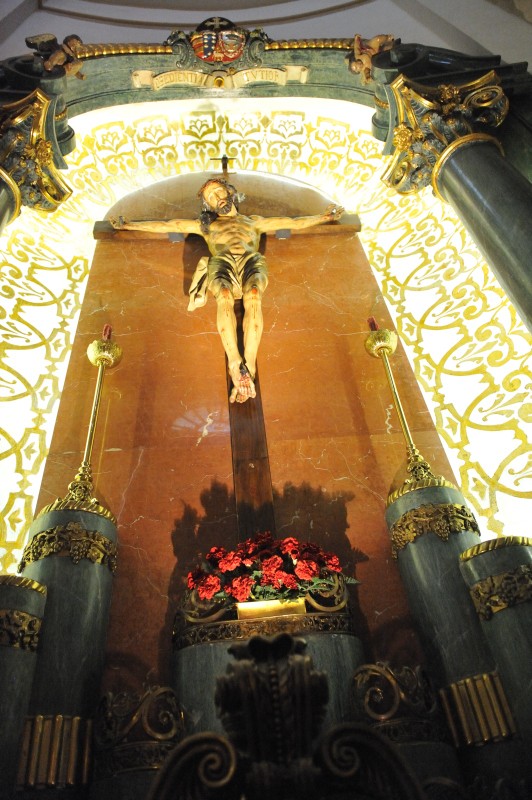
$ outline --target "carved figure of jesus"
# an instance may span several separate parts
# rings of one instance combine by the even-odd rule
[[[342,208],[331,205],[320,215],[297,217],[277,217],[247,216],[239,213],[238,206],[243,197],[234,187],[221,178],[212,178],[203,185],[198,194],[202,201],[202,210],[197,220],[180,219],[131,222],[123,219],[110,220],[115,228],[120,229],[199,234],[203,237],[211,254],[210,258],[201,259],[196,269],[189,292],[189,311],[205,304],[208,289],[217,302],[217,327],[228,361],[228,369],[232,384],[230,402],[244,402],[256,396],[255,383],[257,354],[263,330],[262,297],[268,283],[268,270],[265,258],[259,251],[261,233],[283,229],[299,230],[339,219],[343,212]],[[234,301],[241,297],[243,301],[244,310],[243,325],[243,353],[239,352]]]

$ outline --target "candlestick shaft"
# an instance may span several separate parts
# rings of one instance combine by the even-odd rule
[[[402,406],[396,386],[392,371],[389,362],[388,353],[385,348],[381,348],[378,353],[383,362],[386,374],[401,427],[407,446],[409,454],[416,450]]]
[[[90,464],[95,433],[102,392],[103,382],[106,365],[105,363],[100,362],[98,366],[98,374],[89,424],[83,460],[84,463]]]

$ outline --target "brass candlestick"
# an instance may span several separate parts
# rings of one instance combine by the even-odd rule
[[[100,503],[93,495],[93,484],[91,464],[91,459],[98,415],[100,406],[105,370],[111,368],[120,362],[122,355],[122,349],[115,343],[111,341],[112,327],[105,324],[101,339],[92,341],[87,348],[87,356],[90,362],[98,368],[98,373],[83,458],[75,477],[69,485],[65,498],[59,498],[40,512],[41,515],[50,511],[60,509],[70,509],[91,511],[116,522],[114,515]]]
[[[414,443],[395,383],[389,360],[389,356],[395,352],[398,341],[396,332],[379,328],[373,317],[368,320],[371,331],[365,342],[365,348],[370,355],[382,360],[405,441],[407,452],[407,467],[408,477],[400,490],[389,496],[388,502],[392,502],[396,497],[412,489],[430,486],[445,486],[454,487],[454,485],[443,478],[434,474],[429,464],[423,457]]]

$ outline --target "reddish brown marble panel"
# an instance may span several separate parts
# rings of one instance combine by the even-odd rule
[[[215,305],[211,297],[206,307],[189,314],[186,293],[196,261],[205,251],[202,240],[191,236],[184,244],[153,240],[107,240],[98,243],[41,493],[40,507],[64,493],[81,460],[97,372],[83,355],[88,342],[100,336],[103,324],[110,323],[124,352],[123,362],[106,376],[93,460],[96,496],[118,516],[120,547],[109,631],[106,688],[167,682],[171,624],[184,575],[198,553],[215,544],[235,543],[238,538],[234,504],[224,355],[215,327]],[[265,242],[271,278],[264,300],[265,331],[258,359],[278,533],[312,538],[335,550],[362,582],[358,590],[360,633],[372,655],[399,663],[416,661],[419,655],[396,565],[392,560],[383,514],[388,490],[404,478],[405,448],[381,362],[366,355],[367,316],[374,315],[381,325],[389,325],[389,317],[356,234],[315,234]],[[414,438],[435,469],[451,477],[442,449],[404,353],[400,348],[392,363]]]

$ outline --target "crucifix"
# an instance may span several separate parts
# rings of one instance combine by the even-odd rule
[[[141,231],[164,234],[198,234],[205,240],[211,256],[200,259],[190,286],[188,310],[192,311],[206,304],[208,292],[215,299],[217,328],[227,358],[229,404],[234,477],[239,533],[243,539],[259,530],[276,530],[273,515],[273,497],[257,367],[257,355],[263,331],[262,297],[268,283],[268,264],[259,249],[261,235],[285,231],[301,231],[339,220],[343,213],[343,208],[330,204],[322,214],[297,217],[267,217],[241,214],[238,207],[243,197],[227,179],[228,158],[221,157],[223,175],[210,177],[198,191],[202,209],[197,219],[184,219],[129,221],[121,217],[106,223],[96,223],[94,237],[123,236],[122,231]],[[351,230],[359,228],[349,224]]]

